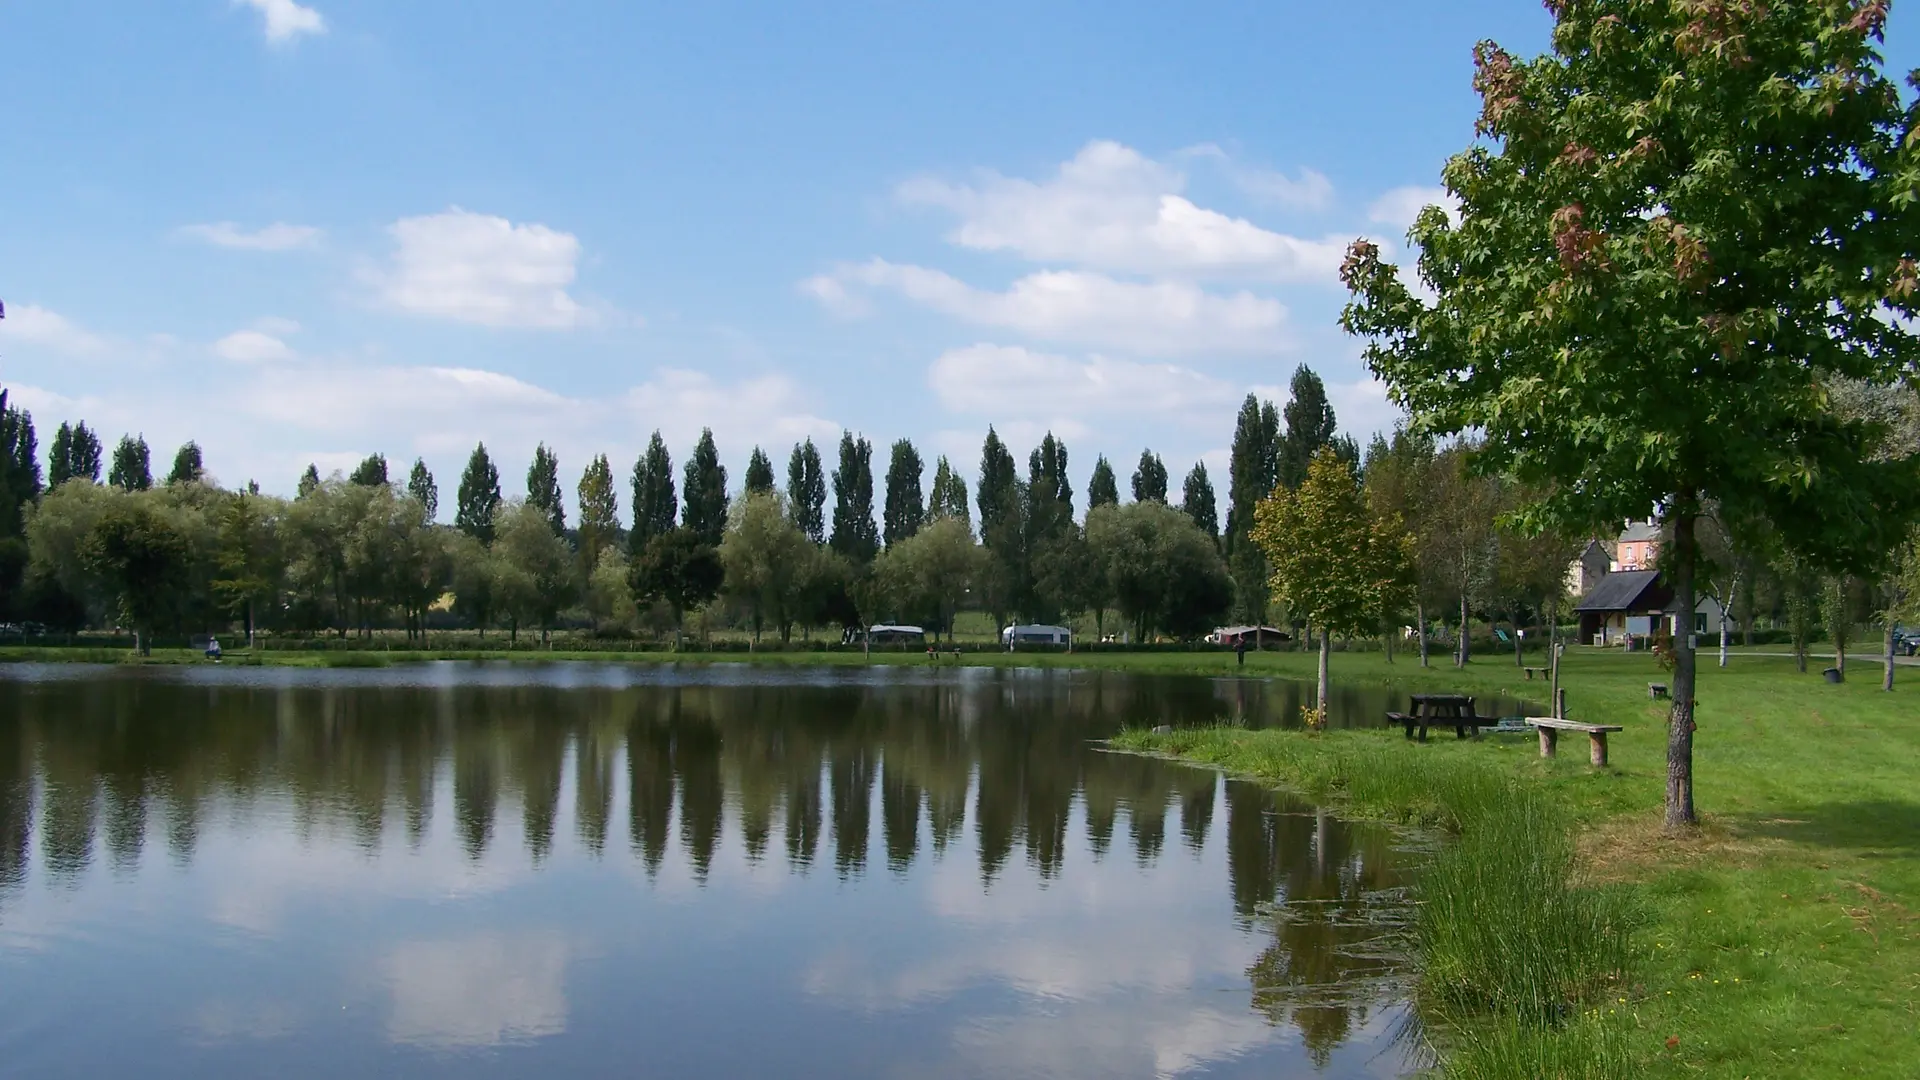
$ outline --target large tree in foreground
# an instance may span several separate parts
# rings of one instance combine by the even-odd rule
[[[1658,509],[1673,540],[1661,559],[1683,613],[1695,608],[1700,558],[1695,526],[1706,504],[1773,526],[1784,544],[1835,571],[1865,571],[1894,547],[1920,503],[1920,460],[1872,460],[1880,432],[1829,407],[1828,384],[1837,377],[1889,384],[1920,361],[1911,319],[1920,296],[1916,194],[1920,194],[1920,115],[1903,103],[1876,50],[1889,4],[1884,0],[1789,4],[1696,0],[1553,0],[1553,52],[1525,62],[1486,42],[1475,50],[1482,141],[1450,160],[1442,176],[1459,205],[1457,219],[1429,206],[1409,234],[1433,302],[1419,298],[1371,242],[1354,243],[1341,274],[1353,295],[1342,325],[1368,340],[1367,361],[1426,433],[1483,432],[1482,463],[1545,493],[1516,514],[1528,526],[1598,529]],[[1677,638],[1669,726],[1666,819],[1670,827],[1694,823],[1695,643]]]

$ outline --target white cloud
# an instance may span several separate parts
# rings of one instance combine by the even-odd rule
[[[278,252],[317,247],[323,235],[320,228],[277,222],[249,232],[234,222],[218,222],[184,226],[176,231],[181,237],[228,249],[267,252]]]
[[[1450,218],[1457,221],[1459,214],[1459,201],[1443,188],[1412,186],[1406,186],[1391,190],[1374,201],[1369,210],[1369,220],[1403,232],[1409,228],[1422,210],[1429,205],[1437,205],[1443,208]]]
[[[214,353],[224,359],[239,363],[259,363],[292,360],[296,354],[281,338],[256,330],[241,330],[226,336],[213,345]]]
[[[970,323],[1015,330],[1037,337],[1141,352],[1170,353],[1214,351],[1265,353],[1285,351],[1290,343],[1283,331],[1288,311],[1280,302],[1243,291],[1225,296],[1209,293],[1187,282],[1132,283],[1085,271],[1042,271],[1016,280],[1005,293],[978,289],[938,270],[875,259],[802,282],[801,289],[840,314],[860,315],[866,301],[849,286],[893,291],[929,308]]]
[[[1177,413],[1231,407],[1238,397],[1230,385],[1189,368],[1168,364],[1141,363],[1095,356],[1083,361],[1016,347],[981,344],[949,351],[937,358],[929,368],[928,381],[947,409],[989,415],[1017,414],[1024,409],[1056,410],[1072,414],[1095,412]]]
[[[1333,185],[1325,175],[1313,169],[1302,167],[1294,178],[1282,171],[1240,164],[1229,152],[1216,144],[1206,143],[1182,151],[1180,156],[1206,158],[1217,161],[1230,180],[1245,193],[1262,200],[1298,209],[1323,210],[1332,205]]]
[[[402,311],[487,326],[561,329],[589,322],[590,313],[566,291],[574,280],[582,246],[575,236],[536,224],[515,224],[504,218],[474,213],[455,207],[438,214],[401,219],[388,228],[397,245],[390,268],[375,276],[386,303]]]
[[[264,19],[267,41],[275,43],[286,43],[306,34],[320,35],[326,33],[327,27],[323,16],[315,9],[303,6],[293,0],[234,0],[237,6],[248,6],[261,13]]]
[[[100,352],[106,347],[103,340],[55,312],[33,304],[23,304],[7,310],[5,318],[0,320],[0,339],[7,339],[71,355],[86,355]]]
[[[925,177],[902,184],[896,194],[905,202],[945,208],[961,219],[948,239],[972,250],[1009,251],[1035,261],[1062,261],[1106,270],[1136,273],[1255,277],[1264,279],[1333,281],[1346,244],[1343,239],[1306,240],[1265,230],[1245,220],[1200,207],[1179,194],[1185,179],[1178,171],[1113,141],[1094,141],[1060,167],[1055,177],[1039,182],[984,172],[974,184],[956,184]],[[1331,187],[1319,174],[1305,173],[1285,190],[1296,198],[1321,198]],[[1280,190],[1270,175],[1265,182],[1272,192]]]

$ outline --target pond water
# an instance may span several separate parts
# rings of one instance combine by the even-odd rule
[[[1282,722],[1297,716],[1301,687],[1272,682],[980,669],[838,669],[445,663],[370,670],[35,667],[0,668],[0,1074],[30,1077],[640,1076],[949,1077],[1386,1077],[1408,1072],[1399,939],[1411,853],[1400,840],[1201,770],[1100,751],[1093,742],[1131,723]],[[1377,722],[1386,695],[1344,694],[1333,720]]]

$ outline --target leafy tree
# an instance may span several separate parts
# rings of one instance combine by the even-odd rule
[[[1016,493],[1017,477],[1016,463],[991,425],[982,448],[979,486],[976,495],[982,540],[999,525],[1017,503]]]
[[[628,577],[629,571],[628,561],[622,553],[611,547],[605,547],[598,555],[587,583],[585,597],[587,610],[599,631],[615,626],[630,627],[638,618]]]
[[[791,626],[797,616],[806,569],[816,551],[802,531],[791,521],[782,497],[770,491],[747,492],[737,504],[719,552],[725,571],[725,590],[748,607],[756,642],[768,618],[780,629],[783,641],[789,639]]]
[[[727,518],[726,470],[720,463],[711,430],[705,428],[684,470],[682,525],[691,529],[707,544],[717,547],[724,536]]]
[[[1268,583],[1270,572],[1260,547],[1250,539],[1257,505],[1272,494],[1278,483],[1278,457],[1280,450],[1280,415],[1271,402],[1263,403],[1253,394],[1248,395],[1238,413],[1231,451],[1229,503],[1224,544],[1236,588],[1236,610],[1239,617],[1259,627],[1268,623]]]
[[[1193,520],[1198,527],[1217,543],[1220,536],[1220,526],[1214,489],[1203,461],[1196,463],[1183,482],[1181,510]]]
[[[195,441],[189,441],[178,449],[174,458],[172,468],[165,482],[170,485],[199,482],[203,478],[204,472],[203,453]]]
[[[1820,616],[1833,648],[1835,668],[1844,673],[1847,649],[1851,638],[1855,615],[1852,591],[1852,582],[1846,575],[1828,575],[1822,584],[1820,600]]]
[[[958,520],[971,531],[971,513],[966,482],[952,467],[943,454],[938,460],[928,502],[926,520],[930,522],[946,518]]]
[[[661,434],[657,430],[652,434],[647,450],[636,462],[632,475],[633,504],[633,524],[630,534],[630,552],[637,556],[652,538],[675,528],[679,510],[671,459]]]
[[[1131,481],[1132,491],[1136,502],[1154,501],[1165,504],[1167,500],[1168,473],[1160,458],[1149,449],[1143,451]]]
[[[1875,49],[1890,4],[1735,5],[1593,0],[1555,5],[1554,52],[1522,62],[1489,42],[1476,49],[1481,141],[1450,161],[1442,177],[1460,203],[1457,222],[1429,206],[1410,234],[1435,303],[1416,297],[1370,243],[1356,242],[1341,273],[1354,296],[1342,324],[1369,340],[1368,362],[1425,431],[1484,431],[1487,469],[1510,472],[1546,493],[1520,511],[1521,521],[1585,531],[1661,508],[1673,541],[1661,557],[1681,611],[1694,609],[1698,578],[1697,521],[1706,502],[1777,529],[1784,544],[1835,572],[1865,572],[1903,537],[1920,507],[1920,461],[1872,461],[1870,427],[1835,415],[1825,396],[1831,376],[1888,384],[1917,362],[1913,316],[1920,285],[1911,217],[1914,121]],[[1677,640],[1668,739],[1667,825],[1694,824],[1692,774],[1697,656],[1686,634]]]
[[[1232,586],[1224,564],[1212,540],[1194,526],[1190,518],[1154,499],[1090,510],[1085,531],[1097,571],[1104,576],[1115,606],[1133,627],[1137,640],[1148,641],[1155,630],[1179,638],[1190,639],[1204,635],[1231,604]]]
[[[1278,485],[1290,489],[1297,488],[1304,480],[1311,462],[1321,449],[1335,444],[1336,419],[1321,379],[1308,366],[1300,365],[1293,374],[1289,389],[1289,399],[1282,412],[1286,426],[1277,446],[1275,472]],[[1352,460],[1351,450],[1343,455]]]
[[[503,501],[499,481],[499,473],[483,443],[478,443],[471,455],[459,485],[455,524],[460,531],[478,540],[484,545],[491,545],[496,529],[496,516]]]
[[[13,519],[6,535],[16,535],[21,519],[18,508],[39,498],[42,491],[42,474],[38,459],[38,444],[31,413],[7,403],[8,392],[0,389],[0,492],[7,503],[0,511]]]
[[[876,563],[875,576],[884,595],[896,611],[923,611],[933,616],[931,622],[937,632],[943,628],[951,641],[954,616],[981,569],[983,556],[964,520],[950,516],[938,517],[911,537],[889,547]]]
[[[550,642],[550,632],[561,611],[573,602],[578,593],[575,559],[566,541],[553,530],[549,509],[529,503],[508,504],[500,519],[494,554],[503,562],[499,598],[512,617],[514,633],[522,623],[540,629],[543,641]]]
[[[774,490],[775,482],[773,467],[769,458],[760,447],[754,446],[745,475],[745,491],[750,492],[770,493]]]
[[[463,531],[454,533],[448,542],[447,552],[455,609],[477,629],[482,640],[493,621],[498,604],[499,561],[489,547],[476,536]]]
[[[990,558],[981,575],[981,594],[998,627],[1005,625],[1012,612],[1026,601],[1030,585],[1027,562],[1026,497],[1013,457],[990,425],[982,450],[981,475],[975,498],[979,511],[981,541]]]
[[[1819,579],[1809,559],[1791,552],[1782,552],[1776,570],[1779,583],[1781,603],[1785,613],[1798,672],[1806,673],[1809,648],[1817,621]]]
[[[579,544],[583,565],[597,571],[600,551],[613,542],[619,528],[617,495],[609,459],[603,454],[596,457],[582,475],[576,491],[580,515]]]
[[[556,455],[542,443],[538,444],[527,474],[527,505],[540,512],[545,518],[554,535],[563,536],[565,532],[565,511],[559,475],[559,463]]]
[[[1328,698],[1331,633],[1369,633],[1380,625],[1382,613],[1399,606],[1395,594],[1411,589],[1410,539],[1396,522],[1373,517],[1352,466],[1324,445],[1311,461],[1298,489],[1280,488],[1257,508],[1253,539],[1261,546],[1273,571],[1273,589],[1286,600],[1290,612],[1319,633],[1319,656],[1316,706],[1324,716]]]
[[[1499,551],[1495,520],[1503,507],[1497,483],[1477,473],[1472,465],[1476,449],[1461,443],[1437,454],[1430,478],[1430,508],[1422,535],[1438,586],[1448,601],[1457,605],[1458,619],[1455,666],[1464,666],[1471,661],[1469,613],[1473,607],[1493,600]]]
[[[1380,528],[1387,522],[1399,522],[1412,538],[1412,569],[1414,588],[1403,599],[1412,606],[1421,667],[1429,666],[1428,606],[1442,593],[1438,548],[1433,543],[1433,499],[1439,493],[1432,441],[1397,426],[1390,440],[1376,435],[1365,461],[1364,487],[1371,516]],[[1383,612],[1389,660],[1396,620],[1407,612],[1403,610]]]
[[[1111,465],[1103,454],[1097,457],[1088,488],[1088,503],[1090,511],[1099,507],[1118,504],[1119,498],[1116,477]]]
[[[62,423],[50,449],[48,488],[54,488],[69,479],[79,478],[98,483],[101,475],[103,449],[97,436],[83,421],[73,425]]]
[[[190,555],[187,540],[159,509],[146,500],[124,499],[110,503],[82,544],[80,555],[86,567],[99,577],[116,604],[121,619],[134,630],[137,650],[142,656],[150,654],[153,632],[172,610],[184,578]]]
[[[900,439],[892,445],[886,481],[886,490],[883,517],[883,535],[885,546],[890,547],[914,535],[924,523],[925,515],[922,499],[921,478],[925,464],[909,439]]]
[[[1074,522],[1073,494],[1068,474],[1068,452],[1064,443],[1048,432],[1039,446],[1030,454],[1027,487],[1029,544],[1036,548],[1071,532]]]
[[[302,499],[314,493],[321,485],[321,479],[318,472],[317,465],[310,463],[298,482],[296,490],[296,499]]]
[[[873,517],[873,484],[871,468],[871,443],[864,438],[857,438],[850,432],[843,432],[839,453],[839,465],[832,478],[835,501],[829,547],[861,567],[870,565],[879,548],[879,536]]]
[[[1030,609],[1038,621],[1053,622],[1075,612],[1093,612],[1097,630],[1103,628],[1107,591],[1105,579],[1082,529],[1070,521],[1054,536],[1037,539],[1034,543],[1030,561],[1034,599]]]
[[[348,477],[349,482],[356,485],[368,487],[382,487],[390,483],[388,462],[383,454],[375,453],[364,459]]]
[[[672,611],[677,628],[683,625],[686,611],[713,600],[724,583],[724,568],[717,550],[690,529],[680,526],[652,536],[630,566],[630,587],[637,600],[666,603]]]
[[[437,519],[438,501],[438,490],[434,477],[425,464],[423,459],[417,458],[412,467],[407,485],[407,493],[419,503],[423,510],[426,521],[431,523]]]
[[[149,448],[143,437],[125,435],[118,443],[114,452],[108,478],[108,484],[124,491],[142,491],[152,488]]]
[[[211,585],[225,607],[243,617],[249,648],[253,644],[260,606],[271,603],[277,594],[286,562],[278,541],[278,508],[276,501],[258,495],[231,494],[220,511],[217,562],[219,575]]]
[[[825,504],[827,496],[827,483],[820,455],[812,440],[808,439],[793,448],[788,467],[788,487],[789,507],[796,524],[812,543],[820,545],[826,542]]]

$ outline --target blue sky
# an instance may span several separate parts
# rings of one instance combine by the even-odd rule
[[[95,4],[13,4],[0,13],[0,206],[0,381],[33,410],[44,444],[60,420],[85,419],[107,439],[144,431],[160,460],[193,437],[219,480],[288,492],[307,461],[338,469],[377,449],[401,466],[422,455],[448,490],[475,439],[486,439],[515,491],[537,440],[557,447],[570,484],[596,451],[625,473],[650,431],[662,428],[678,460],[709,425],[737,479],[755,443],[783,462],[796,437],[831,442],[844,425],[883,445],[903,435],[973,471],[990,422],[1023,454],[1049,428],[1066,437],[1080,490],[1098,452],[1129,470],[1143,445],[1161,451],[1176,479],[1198,457],[1223,468],[1235,408],[1249,388],[1277,396],[1299,362],[1323,373],[1345,427],[1363,437],[1393,417],[1333,321],[1342,298],[1333,267],[1353,236],[1399,237],[1448,156],[1471,137],[1470,47],[1484,37],[1530,53],[1544,47],[1548,17],[1533,0],[1227,4],[577,2],[541,6],[452,0],[118,0]]]

